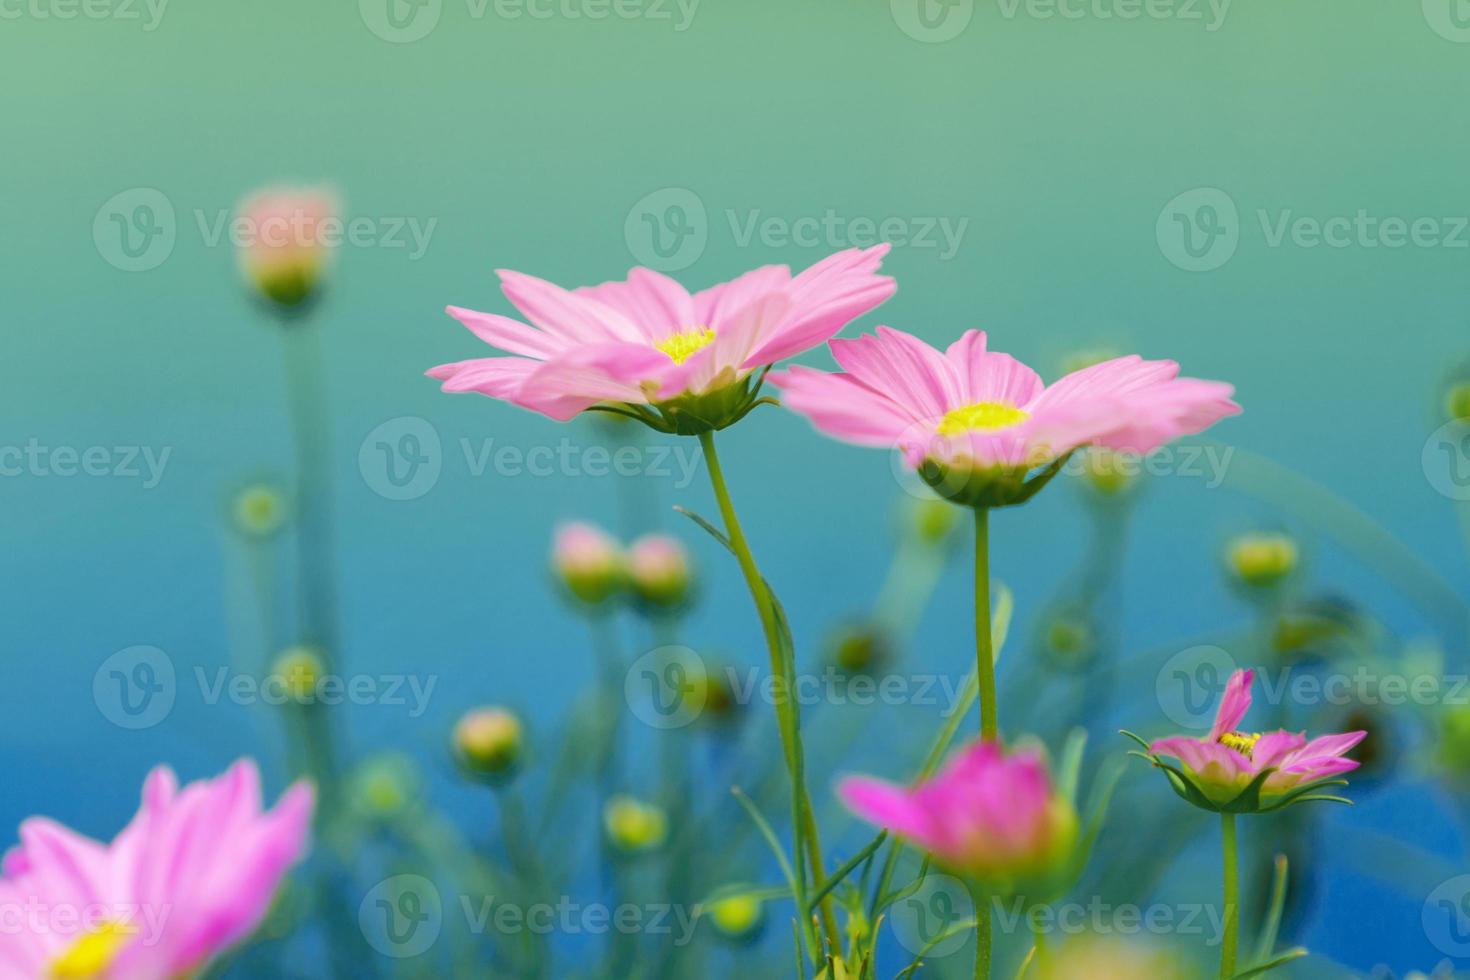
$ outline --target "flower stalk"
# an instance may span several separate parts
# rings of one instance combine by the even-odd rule
[[[1220,974],[1221,980],[1229,980],[1236,974],[1239,921],[1238,892],[1238,850],[1235,813],[1221,812],[1223,870],[1223,931]]]
[[[757,610],[768,649],[773,682],[775,706],[791,788],[794,830],[805,843],[805,860],[815,881],[820,882],[827,878],[817,827],[805,781],[803,752],[800,740],[799,708],[786,681],[794,667],[784,653],[777,616],[770,594],[750,549],[732,502],[711,432],[702,432],[698,437],[729,541]],[[842,948],[829,894],[819,905],[822,928],[830,949]],[[803,862],[803,855],[797,853],[795,864],[799,867]]]

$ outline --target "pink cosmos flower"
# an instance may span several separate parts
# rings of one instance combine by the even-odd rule
[[[19,847],[6,854],[0,885],[0,908],[21,910],[20,927],[0,930],[0,980],[175,980],[196,975],[220,953],[248,936],[262,920],[284,875],[305,851],[313,807],[313,790],[303,782],[290,788],[273,810],[262,812],[259,775],[254,763],[244,759],[220,777],[179,788],[171,770],[160,766],[146,778],[139,813],[110,845],[91,840],[45,818],[31,818],[21,825]]]
[[[313,188],[273,187],[257,192],[239,206],[239,254],[242,270],[248,279],[260,292],[279,304],[290,306],[300,303],[314,291],[330,254],[330,247],[341,233],[337,199],[329,190]]]
[[[1091,445],[1144,454],[1179,436],[1198,432],[1238,410],[1229,384],[1178,377],[1178,365],[1171,361],[1147,361],[1135,355],[1105,361],[1071,373],[1048,387],[1033,370],[1008,355],[987,350],[986,333],[971,329],[942,352],[901,331],[879,326],[875,335],[830,342],[832,354],[846,373],[829,373],[797,365],[771,376],[771,382],[783,390],[783,403],[811,420],[822,432],[857,444],[901,449],[907,462],[945,495],[964,503],[998,505],[1026,499],[1020,482],[1031,469],[1058,461],[1076,448]]]
[[[543,280],[508,270],[499,271],[503,292],[530,322],[450,306],[447,311],[489,344],[516,356],[473,359],[436,367],[428,372],[450,392],[476,391],[564,421],[595,405],[654,406],[659,414],[640,408],[638,417],[669,432],[724,427],[748,410],[755,397],[746,383],[752,373],[819,344],[893,294],[894,280],[876,274],[889,245],[838,252],[793,277],[785,266],[766,266],[692,295],[675,281],[648,268],[634,268],[626,280],[568,291]]]
[[[1250,706],[1254,670],[1238,670],[1229,679],[1212,728],[1206,737],[1174,736],[1154,741],[1148,748],[1153,755],[1175,757],[1183,763],[1186,774],[1210,802],[1223,806],[1235,799],[1262,774],[1269,772],[1260,786],[1259,804],[1266,809],[1286,796],[1357,768],[1359,763],[1343,756],[1366,736],[1366,731],[1327,735],[1308,741],[1303,733],[1280,731],[1265,734],[1243,733],[1237,730]]]
[[[1077,838],[1078,818],[1071,803],[1055,791],[1041,753],[1026,749],[1007,755],[998,741],[977,740],[956,754],[935,777],[910,789],[868,777],[851,777],[839,784],[838,793],[847,807],[861,817],[912,841],[951,871],[984,880],[1011,879],[1044,872],[1068,856]]]

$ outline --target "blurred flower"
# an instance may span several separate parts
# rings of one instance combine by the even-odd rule
[[[933,544],[938,544],[945,540],[958,522],[958,515],[948,502],[938,497],[926,497],[915,501],[910,510],[912,528],[922,542]]]
[[[837,791],[847,807],[862,818],[903,837],[930,854],[946,869],[1004,890],[1019,880],[1047,873],[1069,860],[1078,836],[1078,817],[1072,803],[1056,792],[1040,752],[1027,749],[1007,754],[999,742],[978,740],[962,750],[934,777],[910,789],[867,777],[853,777],[843,780]]]
[[[684,694],[690,704],[701,705],[700,718],[721,722],[728,722],[740,706],[737,700],[736,694],[729,681],[726,669],[712,667],[705,662],[696,666],[692,665],[688,675],[684,681]]]
[[[726,938],[741,941],[747,940],[760,930],[765,918],[764,903],[757,897],[747,894],[739,894],[713,900],[706,906],[705,911],[715,929]]]
[[[1280,532],[1252,532],[1234,537],[1226,546],[1226,563],[1228,571],[1235,580],[1249,587],[1263,589],[1274,587],[1292,575],[1298,566],[1299,554],[1297,543],[1291,536]]]
[[[245,240],[240,242],[240,261],[245,276],[262,295],[282,307],[291,308],[301,305],[315,293],[329,254],[323,224],[337,220],[338,203],[332,193],[323,189],[276,187],[258,192],[239,206],[239,215],[245,229]]]
[[[456,724],[453,735],[453,745],[460,761],[466,770],[476,775],[501,778],[510,776],[521,759],[523,744],[523,727],[518,717],[507,709],[496,707],[485,707],[472,710],[464,714]]]
[[[1136,356],[1116,358],[1070,374],[1046,387],[1034,371],[1007,355],[986,351],[986,333],[972,329],[942,352],[905,333],[881,326],[875,334],[828,344],[845,373],[832,374],[797,365],[771,376],[771,383],[784,390],[783,402],[829,435],[863,445],[902,449],[906,460],[943,497],[968,506],[993,507],[1022,503],[1043,487],[1069,452],[1089,444],[1143,453],[1183,435],[1198,432],[1239,411],[1229,384],[1177,377],[1178,365],[1171,361],[1146,361]],[[1050,467],[1028,483],[1032,469]]]
[[[1053,666],[1070,671],[1082,670],[1093,661],[1097,648],[1094,630],[1083,609],[1055,612],[1044,621],[1045,654]]]
[[[1130,940],[1086,936],[1067,942],[1039,966],[1039,980],[1145,980],[1202,980],[1203,974],[1190,964],[1167,953]]]
[[[388,753],[368,759],[355,769],[349,781],[349,798],[354,809],[367,816],[379,819],[389,819],[405,811],[417,800],[420,790],[419,775],[410,758],[397,753]]]
[[[245,536],[265,538],[275,534],[286,521],[287,507],[284,495],[276,488],[267,484],[255,484],[245,488],[236,495],[233,505],[233,517],[236,528]]]
[[[1207,737],[1176,736],[1157,740],[1147,747],[1154,764],[1164,769],[1177,793],[1203,809],[1228,812],[1262,812],[1276,809],[1301,799],[1311,799],[1310,791],[1323,785],[1323,781],[1358,768],[1359,763],[1343,756],[1366,736],[1365,730],[1322,736],[1309,742],[1304,734],[1278,731],[1267,734],[1243,733],[1237,730],[1250,706],[1254,670],[1238,670],[1230,677],[1213,725]],[[1183,762],[1183,771],[1159,760],[1157,756],[1171,756]]]
[[[894,280],[875,274],[889,246],[884,244],[864,250],[852,249],[832,255],[793,278],[785,266],[766,266],[693,295],[671,279],[647,268],[634,268],[626,280],[568,291],[544,281],[509,270],[499,271],[503,292],[531,323],[450,306],[447,311],[489,344],[518,356],[476,359],[442,365],[427,372],[451,392],[476,391],[564,421],[598,404],[615,406],[661,431],[697,434],[726,427],[755,407],[760,381],[753,373],[821,343],[893,294]]]
[[[836,628],[828,642],[832,662],[842,671],[854,674],[872,674],[892,659],[892,643],[877,624],[856,621]]]
[[[323,671],[323,663],[317,652],[310,647],[298,646],[287,649],[278,656],[272,666],[271,675],[274,682],[279,685],[287,697],[300,704],[309,703],[314,700],[317,686]]]
[[[600,528],[586,522],[573,522],[558,526],[554,537],[552,553],[552,565],[560,581],[573,596],[586,603],[596,605],[608,600],[620,590],[625,582],[625,562],[621,547],[617,541]]]
[[[621,794],[611,797],[604,806],[603,819],[607,837],[614,846],[626,854],[637,854],[656,849],[663,844],[667,836],[667,818],[663,809],[655,804],[642,801],[629,795]]]
[[[630,584],[636,597],[647,606],[657,609],[674,609],[683,605],[689,597],[692,581],[689,557],[682,543],[671,535],[649,534],[634,541],[628,552],[627,567]]]
[[[1128,463],[1125,456],[1105,448],[1093,447],[1084,452],[1082,474],[1087,485],[1104,497],[1114,497],[1122,495],[1134,486],[1137,475],[1137,466]]]
[[[201,975],[217,955],[248,937],[263,920],[288,869],[305,854],[313,807],[311,785],[298,782],[271,811],[262,811],[259,773],[253,761],[241,760],[220,777],[179,788],[174,774],[164,766],[154,769],[145,780],[139,812],[110,845],[91,840],[43,817],[28,818],[20,827],[20,845],[6,855],[0,886],[0,907],[73,910],[66,922],[54,915],[36,927],[0,929],[0,962],[5,976],[62,980],[160,980]]]

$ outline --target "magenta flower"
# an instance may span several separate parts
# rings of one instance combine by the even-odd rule
[[[220,953],[248,936],[260,924],[285,873],[305,852],[313,807],[313,790],[298,782],[271,811],[262,812],[258,770],[244,759],[220,777],[179,788],[172,771],[160,766],[146,778],[139,813],[110,845],[94,841],[45,818],[29,818],[20,828],[20,845],[6,855],[0,886],[0,908],[22,910],[18,928],[0,929],[0,978],[7,980],[175,980],[196,975]]]
[[[1177,793],[1204,809],[1228,812],[1262,812],[1276,809],[1294,802],[1322,799],[1346,802],[1334,797],[1316,795],[1311,791],[1347,783],[1332,778],[1356,769],[1360,763],[1343,756],[1366,736],[1366,731],[1327,735],[1309,741],[1304,734],[1279,731],[1265,734],[1243,733],[1237,730],[1250,706],[1254,670],[1238,670],[1230,676],[1213,725],[1207,737],[1176,736],[1160,739],[1147,746],[1149,760],[1164,769]],[[1164,761],[1159,756],[1170,756],[1182,762],[1182,769]]]
[[[1178,365],[1171,361],[1146,361],[1135,355],[1113,359],[1073,372],[1048,387],[1033,370],[1008,355],[986,350],[986,333],[972,329],[942,352],[903,332],[881,326],[874,335],[830,342],[832,354],[846,373],[830,373],[797,365],[770,378],[783,392],[783,403],[809,418],[822,432],[857,444],[901,449],[908,463],[945,497],[974,506],[999,506],[1021,502],[1039,490],[1055,468],[1027,484],[1026,476],[1039,466],[1057,467],[1070,452],[1087,444],[1144,454],[1179,436],[1198,432],[1238,410],[1229,384],[1178,377]]]
[[[913,842],[951,872],[991,883],[1009,883],[1049,872],[1070,857],[1078,836],[1078,817],[1071,801],[1056,792],[1040,752],[1026,749],[1007,755],[998,741],[977,740],[956,754],[935,777],[910,789],[868,777],[851,777],[839,784],[838,793],[847,807],[861,817]]]
[[[447,311],[490,345],[517,356],[474,359],[435,367],[428,372],[450,392],[479,392],[564,421],[595,406],[616,407],[664,431],[696,434],[730,424],[754,407],[760,379],[751,374],[829,339],[850,321],[876,307],[894,293],[894,280],[875,274],[889,248],[884,244],[863,250],[853,249],[834,254],[793,277],[785,266],[766,266],[692,295],[672,279],[645,268],[633,268],[627,280],[571,290],[510,270],[499,271],[503,292],[530,322],[450,306]]]

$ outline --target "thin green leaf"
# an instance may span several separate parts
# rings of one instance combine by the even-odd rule
[[[867,845],[842,865],[807,898],[807,910],[808,914],[840,883],[854,870],[871,856],[883,843],[889,833],[885,830],[881,832]]]
[[[1305,948],[1297,947],[1286,952],[1266,963],[1255,966],[1234,975],[1230,980],[1245,980],[1262,975],[1270,971],[1278,968],[1288,963],[1307,956],[1308,952]]]
[[[1075,728],[1069,733],[1062,752],[1057,771],[1058,788],[1062,796],[1075,804],[1080,777],[1080,771],[1087,742],[1087,734],[1084,729]]]
[[[728,538],[713,524],[703,516],[682,506],[677,505],[672,509],[688,518],[701,527],[733,555],[733,548]]]
[[[775,856],[792,892],[796,893],[796,879],[791,865],[772,827],[745,793],[738,787],[731,787],[731,793],[750,817]]]
[[[1285,855],[1277,855],[1274,861],[1273,879],[1267,914],[1262,927],[1254,960],[1259,962],[1268,959],[1274,950],[1284,909],[1287,886],[1288,860]]]

